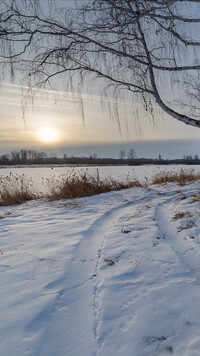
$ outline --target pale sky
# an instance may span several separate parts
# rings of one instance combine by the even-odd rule
[[[144,110],[140,115],[139,121],[133,106],[127,103],[127,112],[125,115],[123,103],[120,107],[120,113],[121,133],[115,120],[109,118],[109,113],[103,111],[100,102],[100,97],[96,96],[92,98],[88,95],[84,95],[85,107],[85,119],[83,123],[82,115],[80,106],[72,95],[61,92],[49,92],[47,96],[44,91],[36,92],[33,105],[29,104],[26,108],[25,117],[23,120],[22,111],[23,106],[21,103],[22,95],[21,90],[17,85],[3,83],[0,95],[0,125],[1,129],[0,140],[0,154],[16,149],[27,148],[33,148],[39,150],[43,150],[53,153],[57,152],[61,155],[65,152],[70,154],[87,155],[97,151],[97,154],[101,156],[114,156],[118,157],[119,148],[135,147],[138,156],[153,157],[157,156],[156,151],[166,157],[181,157],[186,154],[196,154],[200,155],[200,130],[186,125],[177,121],[169,116],[165,115],[160,109],[155,110],[156,121],[154,125]]]

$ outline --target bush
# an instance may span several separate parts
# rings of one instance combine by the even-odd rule
[[[143,186],[136,180],[132,181],[133,182],[128,181],[124,183],[118,182],[110,178],[104,180],[100,179],[98,169],[96,175],[97,176],[92,176],[85,172],[77,176],[75,172],[72,176],[67,177],[61,182],[58,183],[58,186],[50,186],[50,195],[48,196],[48,200],[53,201],[51,200],[68,199],[79,198],[108,192],[131,188],[132,187],[139,187]]]
[[[31,193],[27,190],[21,190],[17,188],[10,191],[7,189],[6,189],[0,193],[0,206],[6,206],[17,205],[25,202],[28,201],[40,198],[38,195]]]
[[[193,169],[187,172],[182,169],[180,172],[162,172],[158,174],[156,174],[152,181],[152,184],[163,184],[171,182],[179,183],[177,184],[181,185],[185,185],[185,184],[193,182],[200,179],[200,174],[194,173]]]

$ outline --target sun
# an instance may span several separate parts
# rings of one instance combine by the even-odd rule
[[[54,143],[58,141],[59,139],[59,135],[57,130],[53,128],[45,128],[41,129],[38,133],[38,136],[40,140],[41,141],[45,143]]]

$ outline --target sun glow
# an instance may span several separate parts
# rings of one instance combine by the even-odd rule
[[[52,128],[45,128],[41,129],[38,133],[38,137],[40,140],[41,141],[45,143],[57,143],[55,142],[59,141],[59,135],[56,129]]]

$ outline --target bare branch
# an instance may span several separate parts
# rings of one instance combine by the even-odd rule
[[[132,95],[134,101],[140,95],[146,109],[152,113],[152,106],[154,102],[172,117],[188,125],[200,127],[199,116],[197,112],[200,89],[199,79],[200,75],[200,43],[198,34],[200,30],[199,1],[169,0],[86,0],[75,9],[59,9],[58,3],[53,2],[48,11],[41,0],[37,0],[37,7],[34,0],[2,0],[0,7],[0,37],[1,49],[0,53],[3,71],[6,66],[10,65],[10,74],[22,74],[30,87],[35,86],[50,85],[58,77],[62,76],[71,88],[76,85],[79,91],[83,90],[84,82],[96,80],[97,84],[103,83],[105,91],[113,89],[113,96],[124,90]],[[175,87],[183,105],[176,111],[177,104],[171,96],[172,105],[166,105],[168,93]],[[192,102],[186,104],[187,91]],[[194,85],[189,77],[192,72]]]

